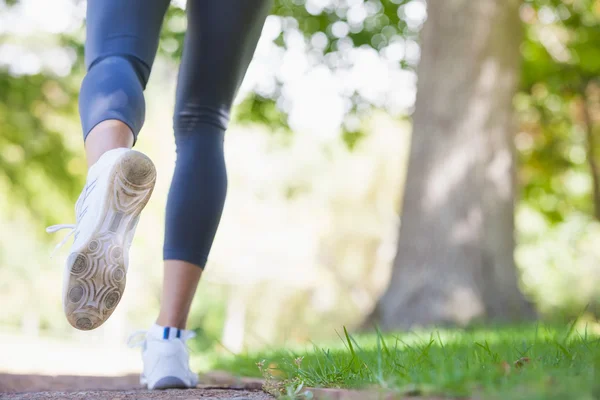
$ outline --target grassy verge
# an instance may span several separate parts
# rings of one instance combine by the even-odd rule
[[[219,358],[214,366],[242,376],[265,376],[274,391],[295,391],[301,384],[305,387],[383,388],[409,395],[441,395],[451,397],[474,397],[488,399],[600,399],[600,339],[586,327],[576,328],[574,324],[563,328],[552,328],[541,325],[462,330],[439,330],[416,333],[351,335],[344,331],[339,332],[339,339],[336,343],[270,350],[261,353]]]

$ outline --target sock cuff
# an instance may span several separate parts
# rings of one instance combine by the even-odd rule
[[[155,323],[148,332],[150,336],[157,339],[161,339],[168,340],[181,338],[182,332],[183,330],[179,329],[175,327],[169,327],[161,326]]]

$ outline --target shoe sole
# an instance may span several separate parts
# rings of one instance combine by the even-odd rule
[[[190,388],[184,381],[176,377],[169,376],[162,378],[156,383],[151,390],[156,390],[177,389],[186,389]]]
[[[122,298],[126,283],[126,264],[128,247],[125,242],[130,231],[136,227],[141,212],[150,198],[156,179],[156,170],[151,160],[144,154],[131,150],[120,157],[114,165],[110,175],[101,221],[95,231],[79,252],[71,253],[67,261],[67,267],[69,272],[67,292],[65,292],[64,309],[67,319],[72,326],[80,330],[92,330],[102,325],[111,315]]]

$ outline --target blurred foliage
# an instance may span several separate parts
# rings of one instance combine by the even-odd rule
[[[520,163],[518,181],[522,192],[517,216],[518,242],[516,257],[523,273],[523,285],[546,315],[573,317],[586,307],[597,315],[599,302],[598,282],[600,255],[597,251],[600,246],[600,170],[598,166],[600,159],[600,46],[600,2],[596,0],[526,0],[520,11],[527,32],[521,47],[523,58],[522,89],[515,99],[515,106],[519,120],[519,129],[515,138]]]
[[[576,210],[600,217],[600,199],[591,197],[600,196],[599,169],[595,166],[600,155],[596,139],[600,114],[600,91],[598,78],[600,70],[600,8],[597,0],[527,0],[522,7],[521,16],[527,28],[522,50],[524,60],[522,90],[515,102],[520,118],[520,130],[516,139],[522,166],[519,175],[523,199],[555,222],[560,222],[571,212]],[[33,204],[32,185],[27,179],[32,169],[39,169],[45,177],[71,198],[75,196],[81,178],[74,180],[66,165],[73,156],[59,133],[48,128],[45,118],[49,115],[74,113],[76,103],[76,84],[82,73],[82,45],[80,37],[60,37],[61,44],[74,49],[79,56],[70,77],[57,77],[44,71],[32,76],[11,74],[6,66],[0,66],[0,125],[1,129],[0,176],[11,183],[11,193],[36,214],[43,216],[44,212]],[[381,52],[390,44],[400,40],[417,38],[418,29],[408,26],[403,16],[402,8],[410,0],[370,0],[365,2],[366,17],[356,24],[349,16],[358,2],[336,1],[321,9],[303,0],[277,0],[272,11],[281,18],[281,31],[274,41],[285,50],[289,31],[301,31],[306,39],[306,52],[312,56],[313,62],[333,70],[347,67],[347,49],[368,46]],[[278,103],[281,93],[280,81],[271,94],[251,93],[236,110],[236,121],[265,124],[274,128],[287,128],[286,114]],[[186,24],[184,9],[170,7],[163,30],[160,52],[176,59],[180,57]],[[358,92],[347,93],[350,103],[348,114],[362,116],[374,106]],[[365,134],[343,125],[340,137],[352,147]],[[414,64],[400,59],[400,67],[414,69]]]
[[[410,27],[403,18],[402,7],[413,0],[372,0],[361,2],[344,0],[327,3],[323,9],[313,2],[304,0],[276,0],[271,14],[279,17],[282,29],[273,42],[284,50],[288,48],[294,32],[299,32],[305,36],[306,53],[310,55],[312,67],[323,66],[332,71],[347,68],[350,63],[348,56],[349,50],[362,47],[368,47],[382,52],[388,45],[410,39],[416,40],[419,26]],[[246,98],[240,107],[235,110],[235,120],[239,123],[259,123],[269,126],[275,131],[288,130],[286,113],[281,104],[281,98],[283,82],[278,78],[271,93],[253,93]],[[172,6],[168,12],[162,35],[161,52],[176,59],[181,57],[186,24],[184,10]],[[375,104],[357,92],[346,93],[349,104],[347,117],[362,117],[374,108],[382,108],[382,104]],[[341,128],[341,139],[352,149],[364,134],[358,131],[357,127],[345,123]],[[406,69],[415,69],[416,63],[403,59],[398,62],[400,67]],[[357,13],[364,13],[363,17],[356,17]],[[349,17],[354,13],[354,18]]]
[[[520,117],[520,130],[515,139],[521,162],[519,177],[523,200],[555,222],[563,221],[570,212],[579,211],[600,217],[600,171],[596,166],[600,153],[597,137],[600,117],[600,93],[598,77],[600,70],[600,8],[597,0],[526,0],[521,9],[521,16],[526,28],[526,35],[522,44],[523,64],[522,91],[514,101]],[[2,127],[0,166],[3,177],[10,180],[14,195],[35,212],[44,214],[30,202],[32,190],[26,179],[27,172],[32,168],[41,168],[46,177],[71,197],[75,195],[81,179],[73,180],[64,162],[73,157],[59,134],[48,129],[43,119],[50,113],[72,113],[75,107],[76,85],[82,74],[82,43],[80,38],[65,35],[59,39],[62,45],[73,49],[79,56],[70,77],[56,77],[44,72],[34,76],[15,76],[0,65],[0,123]],[[310,54],[312,63],[333,70],[346,68],[350,62],[347,56],[349,49],[368,46],[382,53],[389,44],[409,39],[416,40],[419,27],[408,26],[402,9],[411,0],[368,0],[360,11],[366,14],[363,18],[352,17],[361,2],[351,1],[324,2],[325,8],[318,8],[315,2],[300,0],[276,0],[272,12],[281,20],[281,29],[274,42],[283,49],[288,48],[290,32],[301,32],[305,38],[306,52]],[[278,131],[288,131],[286,112],[281,104],[282,82],[278,80],[272,93],[250,93],[235,110],[236,121],[264,124]],[[181,55],[186,26],[185,11],[174,6],[168,10],[159,51],[162,55],[178,59]],[[348,116],[364,117],[373,108],[386,108],[381,104],[374,104],[357,92],[348,93]],[[351,148],[366,134],[355,127],[344,124],[340,136]],[[400,68],[414,69],[416,63],[401,59],[399,63]]]
[[[53,188],[67,195],[66,200],[72,198],[80,188],[80,180],[74,178],[68,167],[73,154],[66,146],[62,134],[48,126],[47,118],[59,114],[73,115],[75,111],[73,101],[76,97],[70,88],[54,77],[41,74],[30,76],[15,76],[0,70],[0,159],[0,179],[6,179],[10,189],[9,193],[13,201],[25,207],[43,224],[52,221],[52,207],[40,191],[40,180],[52,183]]]
[[[33,75],[22,75],[13,73],[8,66],[0,65],[0,182],[4,181],[8,188],[8,194],[13,202],[25,207],[31,212],[32,216],[44,224],[54,220],[52,207],[40,194],[40,181],[51,182],[52,190],[71,199],[80,188],[80,179],[69,170],[69,161],[73,158],[73,154],[68,148],[56,122],[62,116],[71,119],[76,111],[75,107],[77,97],[75,87],[67,80],[42,71]],[[0,9],[13,6],[17,1],[0,1]],[[9,38],[0,33],[0,43],[9,43]],[[5,207],[9,205],[2,202]]]
[[[599,136],[600,106],[599,100],[600,52],[600,2],[593,0],[529,0],[521,7],[521,15],[526,27],[526,36],[522,46],[524,63],[523,70],[522,91],[515,100],[521,123],[520,130],[516,137],[516,145],[521,158],[520,183],[523,190],[522,197],[527,204],[541,212],[552,222],[560,222],[573,212],[582,212],[600,218],[598,183],[600,171],[597,165],[600,160]]]

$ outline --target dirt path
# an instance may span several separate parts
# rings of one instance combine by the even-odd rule
[[[199,399],[206,400],[210,399],[221,400],[271,400],[274,398],[260,390],[260,385],[247,384],[222,388],[207,385],[191,390],[146,391],[139,386],[137,375],[129,375],[118,377],[64,376],[22,375],[0,374],[0,399],[13,400],[29,399],[36,400],[41,399],[92,400],[177,399],[186,400]]]

